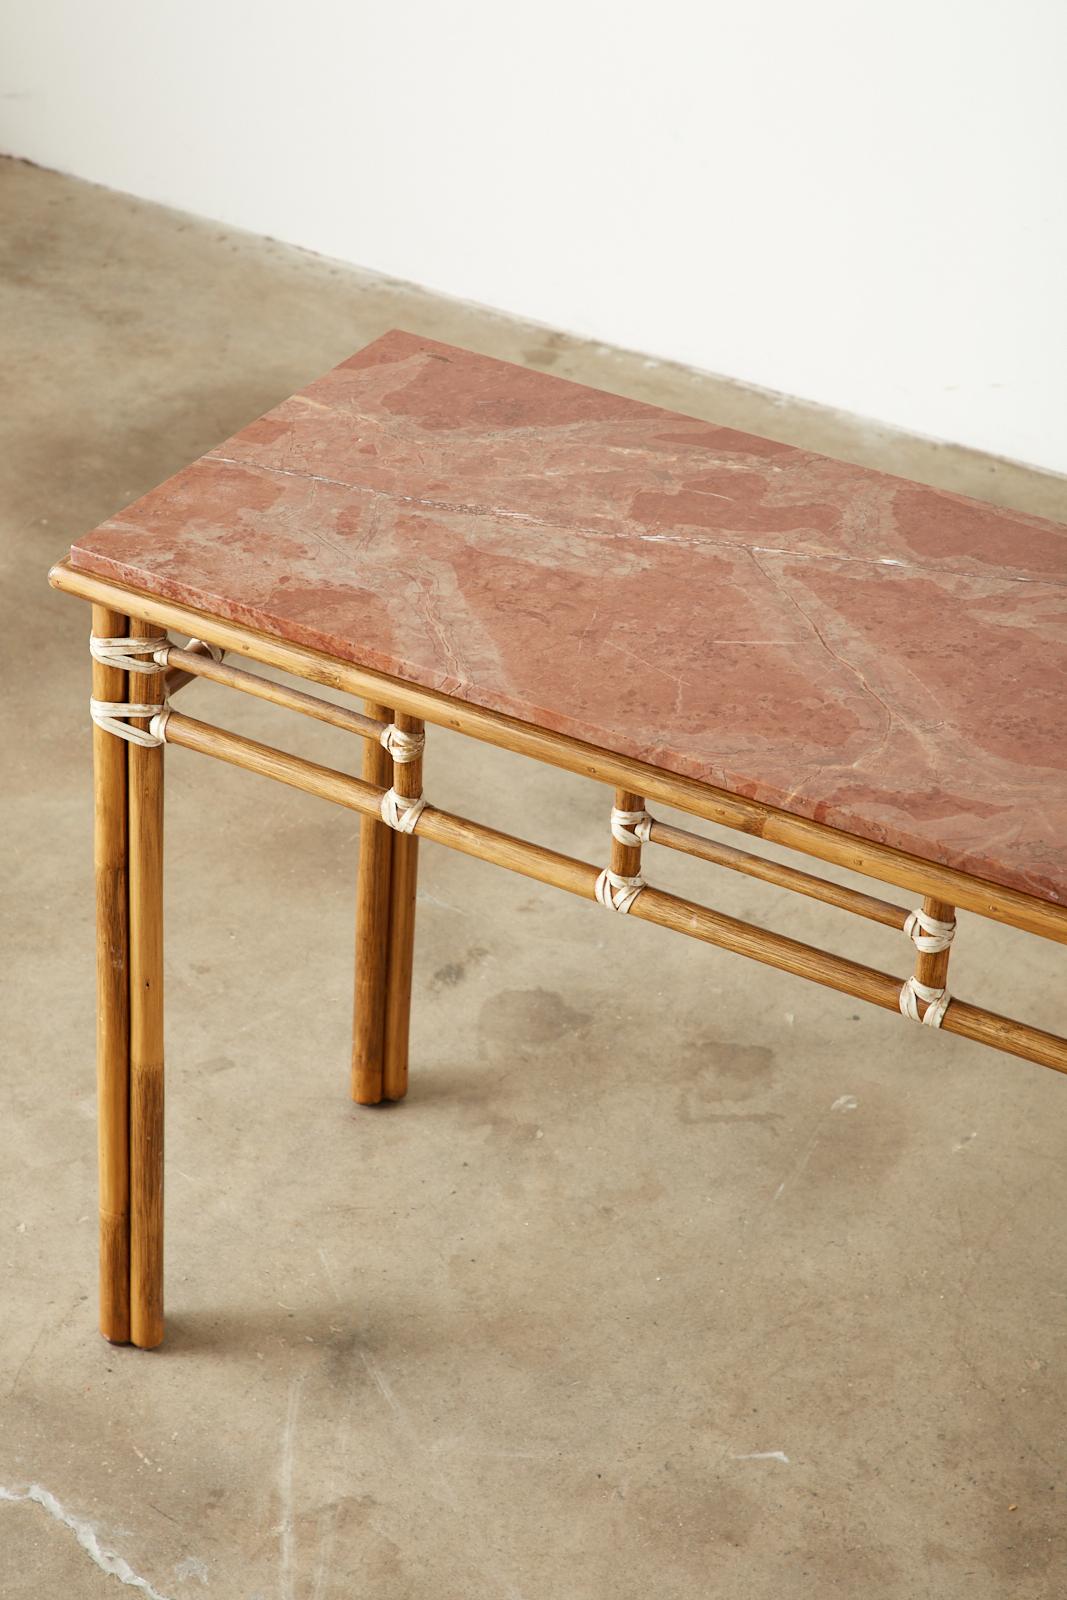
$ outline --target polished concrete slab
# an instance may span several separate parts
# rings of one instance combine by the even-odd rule
[[[87,615],[45,587],[44,569],[79,534],[378,333],[395,325],[1045,516],[1067,518],[1062,481],[533,328],[15,163],[1,164],[3,303],[4,728],[3,1087],[0,1093],[0,1597],[106,1597],[122,1581],[158,1597],[572,1600],[843,1595],[1043,1600],[1063,1586],[1067,1320],[1067,1084],[1055,1076],[427,846],[422,853],[412,1093],[401,1108],[358,1110],[347,1098],[355,818],[177,750],[168,757],[168,1343],[153,1355],[105,1346],[96,1335]],[[441,804],[592,860],[602,851],[605,796],[591,785],[432,733],[427,772]],[[964,914],[952,964],[955,992],[1061,1032],[1067,1022],[1063,951]],[[908,956],[895,935],[696,863],[657,859],[657,882],[900,973]],[[354,760],[342,734],[194,684],[183,707],[336,765]]]

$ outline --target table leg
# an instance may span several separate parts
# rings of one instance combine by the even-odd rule
[[[117,1344],[130,1341],[129,1281],[129,1046],[127,748],[121,738],[93,724],[94,795],[94,853],[96,904],[96,1041],[98,1125],[99,1249],[99,1326],[104,1337]],[[127,675],[122,669],[93,660],[92,691],[96,700],[116,702],[127,699]],[[98,637],[121,637],[127,632],[127,617],[103,607],[92,606],[92,632]]]
[[[128,744],[130,1005],[130,1305],[132,1343],[143,1348],[156,1347],[163,1339],[163,1181],[164,1093],[163,1014],[163,748]],[[134,678],[138,695],[147,704],[163,702],[163,675]],[[153,624],[132,620],[130,630],[133,637],[149,637],[159,632]],[[147,721],[134,721],[134,726],[147,727]]]
[[[946,985],[951,950],[947,948],[941,951],[930,953],[919,952],[916,957],[915,977],[918,982],[932,988],[941,989]],[[924,912],[931,917],[951,924],[955,918],[955,906],[936,898],[927,896],[923,898],[922,907]]]
[[[385,1015],[385,1052],[382,1090],[384,1098],[395,1101],[403,1098],[407,1093],[410,1011],[416,910],[418,839],[414,834],[398,833],[394,837],[390,902],[388,973]],[[422,792],[422,757],[420,753],[413,760],[394,763],[394,784],[397,794],[403,798],[418,799]],[[423,721],[399,712],[394,720],[400,732],[422,738],[424,731]]]
[[[640,875],[642,862],[642,851],[640,845],[634,846],[621,842],[613,836],[609,863],[611,871],[619,875],[628,877]],[[645,805],[644,797],[632,791],[617,788],[614,795],[614,806],[617,810],[627,812],[643,812]]]
[[[367,816],[361,817],[356,904],[356,957],[351,1096],[359,1104],[376,1104],[382,1100],[385,1045],[385,1022],[391,885],[394,833],[385,823]],[[363,749],[362,778],[387,790],[393,782],[393,758],[377,741],[368,741]],[[372,718],[389,724],[393,719],[392,710],[369,702],[364,709]]]

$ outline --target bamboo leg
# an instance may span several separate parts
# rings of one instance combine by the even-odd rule
[[[634,846],[623,843],[612,836],[609,865],[611,871],[621,876],[634,877],[640,874],[642,853],[640,845]],[[645,802],[643,796],[628,790],[620,788],[615,790],[614,806],[617,810],[635,812],[644,810]]]
[[[128,750],[129,832],[130,1042],[130,1314],[132,1343],[145,1349],[160,1345],[163,1337],[163,1124],[164,1115],[162,870],[163,866],[163,747],[146,748],[130,743]],[[138,697],[148,704],[162,702],[163,676],[138,676],[133,681]],[[131,636],[148,638],[159,631],[152,624],[132,619]]]
[[[915,974],[916,981],[931,988],[942,989],[946,985],[951,949],[947,948],[941,951],[931,953],[917,952]],[[923,898],[922,909],[927,915],[940,921],[952,923],[955,919],[955,909],[953,905],[936,898],[928,896]],[[920,1016],[925,1015],[927,1004],[920,1003]]]
[[[127,888],[127,748],[121,738],[93,724],[97,1006],[96,1029],[98,1121],[99,1242],[99,1325],[103,1336],[114,1343],[129,1342],[129,1022]],[[127,673],[93,660],[93,697],[114,702],[127,699]],[[92,606],[92,632],[99,637],[123,637],[128,626],[126,617],[101,606]]]
[[[414,834],[395,833],[393,839],[393,858],[390,900],[388,974],[385,1013],[385,1053],[383,1079],[383,1097],[389,1100],[401,1100],[407,1092],[410,1012],[416,905],[418,840]],[[421,795],[423,778],[421,754],[412,761],[394,764],[393,784],[399,796],[415,799]],[[403,732],[421,736],[425,728],[421,720],[398,712],[394,723]]]
[[[385,1018],[393,831],[381,821],[366,815],[361,818],[356,905],[356,960],[351,1095],[358,1104],[376,1104],[382,1100],[385,1041]],[[363,780],[387,788],[392,784],[393,765],[391,756],[376,740],[364,746],[362,773]],[[380,704],[366,703],[366,715],[386,723],[392,722],[393,712]]]

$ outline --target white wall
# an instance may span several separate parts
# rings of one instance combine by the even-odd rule
[[[583,334],[865,414],[910,429],[1067,471],[1065,264],[1067,260],[1067,3],[1055,0],[569,0],[157,0],[10,0],[0,27],[0,146],[34,161]]]

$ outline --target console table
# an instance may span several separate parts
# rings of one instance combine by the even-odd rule
[[[366,348],[77,542],[50,576],[54,587],[90,602],[97,912],[101,1330],[108,1339],[151,1348],[163,1339],[163,752],[168,745],[194,751],[320,796],[360,814],[352,1097],[365,1105],[406,1093],[418,841],[427,839],[586,898],[603,913],[644,919],[900,1013],[902,1028],[922,1023],[1067,1072],[1067,1041],[949,994],[948,965],[957,907],[1067,943],[1067,529],[395,331]],[[605,784],[603,853],[589,864],[434,807],[425,726],[438,725]],[[894,976],[656,889],[651,847],[682,852],[883,924],[911,958]],[[359,737],[362,776],[325,767],[181,714],[173,698],[194,677],[303,713]],[[857,891],[656,818],[657,802],[906,891],[904,904]],[[363,701],[362,710],[249,672],[243,660]]]

